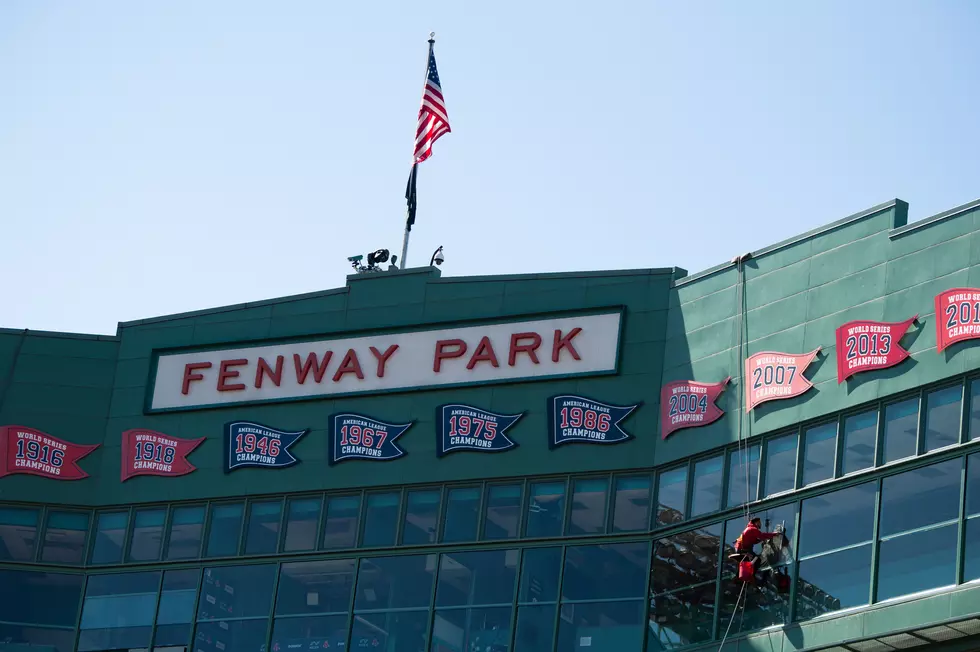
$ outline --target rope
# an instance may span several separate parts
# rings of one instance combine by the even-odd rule
[[[746,583],[743,582],[729,623],[725,633],[718,649],[719,652],[723,649],[736,615],[738,612],[739,604],[746,587]],[[744,610],[744,603],[743,608]]]
[[[744,393],[744,322],[745,318],[744,303],[744,292],[745,280],[743,259],[740,255],[736,260],[737,281],[736,296],[738,321],[737,326],[737,347],[739,387],[740,392]],[[739,462],[745,474],[745,489],[746,497],[743,507],[744,518],[748,520],[749,512],[750,493],[749,484],[750,484],[748,459],[749,449],[747,444],[744,449],[742,445],[743,425],[743,418],[746,416],[744,406],[740,406],[739,416],[737,428],[737,449]]]

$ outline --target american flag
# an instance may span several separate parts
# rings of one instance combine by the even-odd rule
[[[418,117],[414,156],[414,163],[419,163],[431,156],[433,143],[443,135],[451,131],[441,87],[434,54],[434,41],[430,38],[427,75]]]

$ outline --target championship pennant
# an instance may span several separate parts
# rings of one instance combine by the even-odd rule
[[[864,371],[887,368],[902,362],[909,356],[909,352],[900,346],[899,341],[911,325],[917,319],[917,315],[907,320],[893,323],[860,320],[846,323],[836,329],[837,371],[839,385],[854,374]]]
[[[79,467],[77,462],[96,449],[99,445],[80,445],[69,442],[32,428],[12,425],[0,427],[0,477],[11,474],[29,474],[59,480],[76,480],[85,478],[89,475]]]
[[[569,395],[560,395],[549,399],[551,404],[549,412],[549,448],[553,449],[561,445],[574,442],[602,444],[612,444],[632,439],[633,435],[626,432],[619,424],[624,419],[640,405],[620,406],[606,404],[584,397]]]
[[[812,383],[802,374],[820,351],[819,347],[811,353],[797,355],[768,351],[755,354],[745,359],[745,383],[746,411],[750,411],[763,402],[794,397],[802,394],[812,387]]]
[[[189,440],[175,438],[165,434],[145,429],[132,429],[122,432],[122,448],[121,481],[125,481],[132,477],[140,475],[150,475],[172,477],[181,476],[192,472],[197,469],[187,460],[187,456],[203,442],[205,438]]]
[[[494,413],[471,406],[458,404],[450,404],[437,407],[436,425],[437,429],[437,457],[441,457],[449,453],[467,450],[485,452],[501,452],[519,445],[506,436],[505,432],[521,418],[524,414],[508,415]]]
[[[393,460],[405,455],[405,451],[394,442],[411,427],[412,423],[404,424],[390,424],[364,415],[349,413],[333,414],[330,419],[328,462],[331,465],[350,459],[357,459],[377,461]]]
[[[704,383],[690,380],[674,381],[663,386],[661,392],[661,427],[662,439],[679,429],[708,425],[723,416],[725,412],[714,403],[730,381],[730,376],[719,383]]]
[[[965,340],[980,338],[980,289],[974,288],[956,288],[945,291],[935,297],[935,314],[937,334],[937,352],[941,352],[950,345]]]
[[[225,474],[241,467],[284,468],[299,462],[287,449],[307,433],[308,429],[292,432],[282,431],[253,422],[238,421],[225,424]]]

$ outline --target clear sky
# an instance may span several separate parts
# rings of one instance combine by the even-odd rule
[[[351,271],[345,257],[383,247],[399,253],[405,214],[404,193],[424,72],[428,32],[436,31],[436,54],[453,132],[441,139],[419,173],[419,209],[408,266],[426,264],[435,246],[445,245],[444,276],[675,266],[695,272],[893,198],[908,200],[913,221],[980,197],[980,3],[973,0],[835,0],[816,2],[525,2],[376,2],[167,0],[159,2],[2,0],[0,9],[0,327],[111,333],[121,321],[338,287]]]

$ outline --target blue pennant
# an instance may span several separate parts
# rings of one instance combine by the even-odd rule
[[[253,422],[238,421],[225,424],[225,473],[241,467],[285,468],[299,462],[287,449],[308,432],[308,429],[292,432],[283,431]]]
[[[472,406],[457,404],[448,404],[437,408],[436,422],[437,428],[437,456],[441,457],[447,454],[459,451],[501,452],[519,445],[506,436],[505,432],[519,420],[523,414],[509,415],[498,414]]]
[[[394,460],[406,454],[395,442],[413,424],[392,424],[359,414],[349,413],[339,413],[330,416],[329,450],[328,461],[331,465],[347,460],[354,459],[377,461]]]
[[[611,405],[583,397],[570,395],[562,395],[549,398],[549,448],[553,449],[563,444],[576,442],[598,444],[613,444],[632,439],[633,435],[625,431],[619,424],[642,403],[624,406]]]

